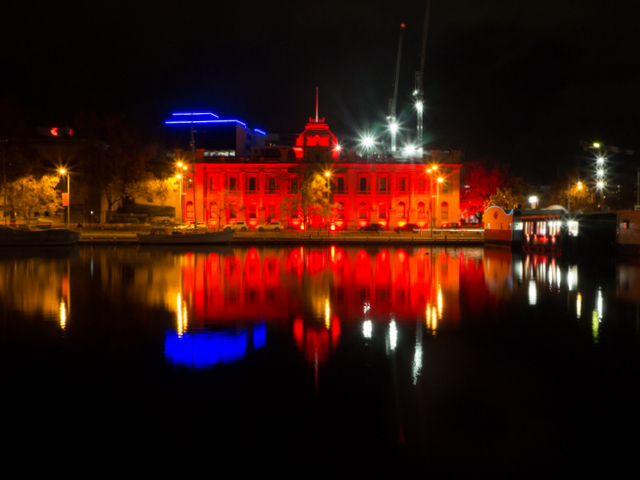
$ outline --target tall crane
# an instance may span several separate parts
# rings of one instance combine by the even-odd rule
[[[396,140],[399,127],[397,121],[397,101],[398,89],[400,70],[403,36],[405,25],[401,24],[400,36],[398,50],[397,61],[394,82],[394,89],[393,98],[389,100],[389,127],[391,134],[391,152],[396,152]]]
[[[425,56],[429,20],[430,0],[427,1],[424,26],[422,43],[420,69],[419,71],[415,73],[415,85],[414,96],[416,97],[415,106],[417,113],[417,136],[416,141],[418,150],[422,153],[423,141],[423,127],[424,105],[423,78],[424,74]]]

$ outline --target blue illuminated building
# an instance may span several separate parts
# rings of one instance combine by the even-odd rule
[[[259,147],[265,145],[266,132],[257,128],[251,128],[244,122],[238,119],[222,118],[211,112],[178,112],[172,114],[172,118],[166,121],[168,137],[168,146],[173,149],[186,151],[190,150],[191,129],[193,129],[197,159],[204,159],[208,157],[231,157],[248,158],[251,154],[251,147]]]

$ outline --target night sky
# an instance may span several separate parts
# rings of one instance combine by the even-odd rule
[[[320,113],[341,140],[354,143],[359,131],[378,129],[388,113],[388,99],[392,96],[400,23],[406,23],[398,99],[399,116],[407,128],[415,129],[411,100],[415,72],[419,67],[426,1],[326,1],[322,2],[216,1],[96,1],[5,2],[0,23],[2,73],[0,77],[0,96],[26,109],[34,126],[72,124],[80,110],[102,113],[122,112],[148,136],[158,132],[171,111],[196,109],[243,120],[268,132],[302,131],[309,116],[315,115],[315,87],[320,88]],[[425,66],[425,132],[431,149],[464,149],[468,161],[484,156],[509,163],[513,173],[525,175],[527,181],[546,181],[557,175],[557,169],[573,168],[590,157],[578,145],[584,139],[637,150],[640,112],[640,2],[615,0],[603,1],[432,0]],[[623,161],[639,163],[638,157],[628,157]]]

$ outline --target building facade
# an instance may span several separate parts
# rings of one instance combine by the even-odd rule
[[[208,157],[199,148],[183,183],[182,194],[183,221],[207,222],[211,228],[244,220],[252,227],[271,221],[279,221],[287,228],[298,229],[302,227],[303,212],[290,210],[291,199],[299,198],[305,177],[312,171],[324,171],[330,188],[331,214],[322,216],[312,215],[307,219],[309,227],[327,227],[332,224],[339,229],[357,229],[371,223],[380,223],[388,230],[410,223],[423,227],[438,227],[444,223],[457,222],[460,217],[460,181],[461,151],[431,151],[422,158],[407,160],[388,158],[360,158],[352,151],[341,149],[338,141],[323,119],[310,119],[305,129],[297,138],[295,146],[252,146],[250,158]]]

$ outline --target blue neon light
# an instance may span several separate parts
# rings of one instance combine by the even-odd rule
[[[165,121],[165,124],[186,124],[199,123],[197,124],[204,123],[236,123],[241,125],[246,128],[247,126],[245,123],[235,119],[220,119],[218,120],[204,120],[182,121]]]
[[[265,135],[266,137],[267,133],[259,129],[254,129],[254,133],[255,132],[259,134]]]
[[[172,113],[172,116],[178,116],[197,115],[210,115],[219,118],[219,116],[211,112],[175,112],[177,113]]]
[[[248,337],[247,330],[229,330],[220,332],[204,332],[186,333],[179,337],[176,331],[167,331],[165,335],[165,356],[172,364],[197,368],[209,367],[221,363],[229,363],[240,360],[246,356],[248,343]],[[254,326],[253,331],[253,349],[263,348],[266,344],[266,325],[262,323]]]

